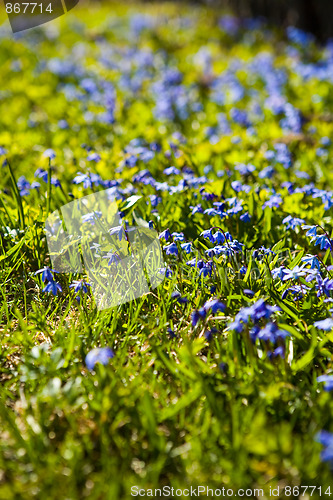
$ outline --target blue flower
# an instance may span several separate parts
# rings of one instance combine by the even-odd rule
[[[273,344],[275,344],[277,340],[281,339],[285,339],[286,337],[290,335],[290,333],[284,330],[280,330],[277,325],[277,324],[270,322],[268,324],[257,333],[257,338],[267,342],[269,341]]]
[[[167,255],[178,255],[178,248],[176,244],[174,242],[163,247]]]
[[[197,325],[198,321],[201,319],[205,319],[206,315],[206,310],[203,308],[202,308],[198,310],[194,310],[191,314],[191,318],[193,327]]]
[[[213,208],[209,208],[205,210],[204,209],[204,214],[209,215],[210,217],[214,216],[217,216],[221,214],[221,212]]]
[[[85,359],[85,363],[87,367],[89,370],[93,370],[97,362],[105,366],[108,364],[109,360],[113,358],[114,354],[113,350],[109,347],[105,347],[103,348],[96,348],[91,350],[87,355]]]
[[[210,262],[205,262],[202,267],[201,267],[199,272],[199,276],[203,275],[205,277],[209,275],[211,275],[212,271],[212,261],[208,261]]]
[[[83,293],[88,293],[88,286],[90,287],[91,285],[83,280],[74,280],[70,286],[68,287],[70,288],[74,288],[75,292],[78,293],[82,290]]]
[[[62,292],[62,288],[61,288],[60,284],[52,280],[47,284],[43,290],[43,292],[52,292],[53,295],[56,296],[58,291]]]
[[[255,166],[251,164],[239,164],[235,166],[235,170],[239,171],[241,175],[245,175],[244,176],[248,175],[256,170]]]
[[[92,181],[91,177],[87,174],[84,174],[80,172],[78,172],[72,182],[75,184],[80,184],[82,183],[84,188],[86,189],[91,187],[92,185]]]
[[[217,231],[213,237],[213,242],[219,244],[223,244],[225,240],[225,236],[224,235],[221,231]]]
[[[333,375],[322,375],[318,377],[317,378],[317,382],[324,382],[324,390],[328,392],[333,390]]]
[[[56,154],[53,149],[48,149],[44,151],[43,155],[45,158],[54,159],[56,156]]]
[[[121,259],[117,252],[108,252],[103,258],[109,259],[108,260],[108,266],[110,266],[113,264],[114,264],[118,265],[121,261]]]
[[[277,268],[271,270],[272,275],[274,279],[278,277],[282,281],[285,274],[288,270],[283,266],[281,266]]]
[[[176,291],[173,291],[171,295],[172,298],[177,300],[180,304],[183,304],[188,302],[188,298],[186,297],[181,296],[180,292]]]
[[[320,245],[321,250],[326,249],[324,250],[328,249],[331,246],[330,241],[327,237],[326,235],[319,235],[321,236],[317,236],[315,240],[315,245]]]
[[[312,270],[313,269],[320,269],[320,262],[317,257],[317,256],[309,254],[305,255],[307,256],[302,257],[301,261],[307,263],[305,264],[310,264]]]
[[[289,215],[290,216],[285,217],[282,222],[284,224],[286,224],[287,228],[288,229],[292,228],[291,229],[295,230],[296,227],[299,226],[305,222],[304,220],[299,218],[295,218]]]
[[[263,204],[262,208],[264,209],[268,207],[271,208],[276,207],[274,208],[278,208],[282,203],[282,198],[280,194],[276,195],[277,194],[273,195]]]
[[[303,224],[302,229],[308,229],[306,236],[310,236],[315,237],[317,236],[317,226],[313,225],[314,226],[308,225],[304,225]]]
[[[272,356],[275,357],[279,356],[284,359],[285,355],[285,350],[284,346],[279,346],[273,351]]]
[[[89,154],[87,158],[87,161],[93,161],[97,163],[101,160],[101,159],[100,155],[94,152],[94,153]]]
[[[212,229],[207,229],[209,230],[205,230],[199,235],[202,236],[206,239],[209,239],[213,244],[214,242],[214,238],[212,233]]]
[[[176,335],[172,329],[173,328],[168,327],[167,329],[167,333],[168,333],[171,339],[177,338],[176,337]]]
[[[171,238],[171,234],[169,230],[170,229],[168,229],[164,230],[161,234],[160,232],[159,239],[165,239],[163,240],[167,241]]]
[[[263,299],[259,299],[256,303],[253,304],[249,307],[242,308],[237,314],[234,321],[230,325],[229,323],[229,328],[239,332],[243,331],[244,324],[248,324],[251,319],[253,323],[258,323],[260,319],[264,318],[269,319],[274,312],[280,311],[280,307],[267,305]]]
[[[182,250],[184,250],[187,254],[191,253],[192,249],[192,243],[190,242],[186,242],[188,243],[182,243],[181,246]]]
[[[164,169],[163,173],[168,176],[173,175],[179,175],[181,173],[180,170],[173,166],[172,166],[165,169]]]
[[[214,315],[215,314],[219,311],[220,311],[224,312],[226,308],[225,304],[224,304],[220,301],[217,299],[209,299],[203,306],[206,312],[208,312],[210,309]]]
[[[204,332],[204,336],[207,341],[210,342],[213,340],[213,336],[216,332],[217,334],[217,329],[215,328],[213,328]]]
[[[93,226],[95,223],[95,222],[97,219],[102,217],[102,212],[98,211],[93,211],[93,212],[86,214],[82,215],[81,218],[83,223],[90,222]],[[110,233],[111,235],[111,230]]]
[[[192,217],[195,213],[203,213],[203,209],[201,205],[202,204],[199,204],[195,206],[190,206],[191,212]]]
[[[184,234],[182,233],[173,232],[172,235],[173,240],[176,241],[184,241],[185,239]]]
[[[35,177],[41,178],[43,181],[47,183],[48,177],[48,172],[43,169],[39,168],[35,171]]]
[[[328,277],[323,280],[320,274],[319,273],[315,276],[317,283],[316,282],[317,295],[318,297],[324,294],[328,297],[330,296],[330,293],[333,289],[333,280],[330,280]]]
[[[259,172],[258,176],[262,179],[267,178],[272,178],[275,172],[274,168],[272,166],[268,166],[263,169],[263,170]]]
[[[310,287],[307,286],[303,284],[301,285],[294,285],[290,287],[283,292],[281,297],[283,301],[287,296],[290,291],[294,296],[294,300],[299,300],[303,298],[306,293],[306,292],[310,290]]]
[[[315,322],[314,325],[317,328],[326,331],[331,331],[333,328],[333,319],[331,318],[326,318],[326,319]]]
[[[42,281],[45,282],[46,280],[49,281],[53,281],[54,279],[52,272],[55,273],[57,273],[57,271],[51,269],[47,266],[45,266],[45,267],[35,272],[35,275],[42,273]]]
[[[274,253],[271,249],[263,247],[262,245],[260,248],[253,251],[252,256],[255,259],[260,260],[258,261],[262,260],[264,255],[268,255],[271,254],[275,255],[275,251]]]
[[[26,196],[29,195],[31,186],[30,185],[30,184],[25,177],[26,176],[20,176],[17,181],[17,186],[20,192],[21,197],[22,196]]]
[[[224,362],[220,362],[222,363],[219,363],[218,367],[221,372],[225,374],[227,374],[229,369],[228,364]]]
[[[240,219],[241,221],[246,223],[251,221],[251,217],[248,212],[246,212],[240,216]]]
[[[232,108],[230,111],[230,115],[232,120],[236,123],[240,125],[246,127],[250,127],[251,123],[248,118],[246,111],[236,108]]]
[[[291,270],[286,268],[284,271],[283,281],[285,281],[291,279],[298,279],[298,278],[306,275],[304,268],[297,265],[292,269]]]
[[[327,431],[321,430],[316,436],[316,440],[325,447],[324,448],[324,449],[321,453],[321,457],[322,461],[327,462],[329,462],[332,467],[333,463],[333,434],[332,434]]]

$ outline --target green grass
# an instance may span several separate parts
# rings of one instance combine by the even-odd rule
[[[324,278],[330,274],[326,267],[333,264],[331,250],[319,251],[303,229],[289,230],[281,221],[289,214],[332,231],[332,208],[324,208],[323,200],[302,192],[290,194],[281,184],[289,180],[302,187],[312,182],[321,190],[332,186],[332,146],[327,146],[327,158],[316,155],[322,136],[333,137],[332,119],[326,112],[332,109],[332,84],[328,79],[303,81],[294,69],[283,34],[257,29],[232,37],[219,30],[215,12],[169,5],[149,7],[78,7],[59,21],[17,37],[4,33],[0,40],[0,143],[7,151],[8,162],[1,167],[0,191],[0,347],[1,351],[0,426],[0,499],[128,499],[133,485],[148,489],[169,485],[175,488],[204,485],[214,488],[263,488],[267,499],[270,487],[308,485],[329,488],[332,476],[329,467],[319,459],[322,447],[314,439],[320,429],[332,430],[333,397],[315,379],[332,368],[332,333],[314,327],[314,322],[329,317],[330,304],[316,294],[315,283],[301,277],[297,283],[311,288],[298,302],[291,294],[282,300],[282,292],[293,283],[273,279],[271,272],[281,264],[292,269],[305,254],[319,254]],[[210,277],[199,276],[198,270],[185,264],[195,254],[163,255],[174,274],[146,296],[109,310],[98,311],[91,293],[82,296],[79,305],[69,286],[77,274],[56,274],[63,291],[56,296],[42,291],[45,285],[36,271],[50,264],[44,231],[46,216],[72,199],[99,191],[101,186],[86,188],[71,183],[78,171],[99,174],[103,180],[123,179],[120,187],[125,190],[139,171],[147,167],[156,180],[177,185],[181,176],[166,177],[162,171],[169,166],[190,167],[198,178],[208,164],[214,166],[207,182],[172,193],[136,183],[140,197],[134,204],[126,204],[130,191],[117,203],[127,219],[153,220],[156,230],[182,231],[199,254],[213,246],[200,235],[203,230],[218,226],[245,245],[242,254],[214,257],[216,268]],[[260,52],[270,52],[275,67],[287,72],[283,94],[303,114],[304,124],[301,133],[285,132],[274,114],[265,108],[263,117],[253,117],[254,135],[230,119],[231,133],[221,134],[216,144],[207,137],[206,128],[216,126],[218,112],[230,113],[233,106],[248,110],[253,99],[248,92],[238,104],[218,104],[210,97],[209,75],[194,57],[202,46],[212,53],[214,75],[239,61],[238,80],[247,89],[257,90],[261,106],[266,97],[261,76],[251,75],[245,64]],[[273,316],[280,328],[289,332],[285,358],[268,359],[269,345],[250,342],[248,327],[240,334],[228,327],[240,310],[261,298],[282,310]],[[181,70],[190,106],[200,101],[202,110],[189,109],[186,117],[178,109],[171,120],[154,116],[156,101],[150,86],[169,67]],[[91,116],[104,111],[101,93],[96,101],[79,88],[83,78],[114,84],[116,97],[115,124],[102,123]],[[205,210],[213,205],[203,194],[214,193],[218,202],[236,196],[252,217],[250,223],[241,222],[238,214],[225,218],[199,213],[192,216],[190,207],[200,203]],[[149,143],[156,141],[163,147],[148,163],[138,160],[135,166],[119,169],[129,142],[138,137]],[[134,77],[142,63],[132,59],[127,48],[152,53],[154,60],[138,91],[128,90],[121,76]],[[272,179],[257,176],[270,163],[264,153],[284,141],[292,156],[292,168],[286,169],[277,161]],[[227,308],[192,325],[190,315],[211,297],[210,287]],[[96,347],[110,346],[116,354],[106,367],[100,364],[90,373],[84,362],[87,352]],[[136,38],[128,26],[128,17],[140,9],[159,21]],[[57,152],[49,171],[61,181],[61,188],[33,177],[37,168],[49,169],[49,161],[41,154],[49,147]],[[311,44],[298,52],[304,64],[324,57],[321,47]],[[16,184],[21,175],[42,185],[23,196]],[[62,74],[47,66],[54,57],[77,66]],[[262,209],[272,188],[283,197],[280,207]],[[254,163],[256,171],[244,177],[235,168],[236,163]],[[251,254],[262,245],[275,251],[258,261]],[[101,156],[100,163],[88,162],[84,142]],[[251,186],[251,192],[236,193],[231,184],[235,179]],[[189,300],[181,305],[170,296],[175,289]],[[177,131],[186,136],[187,144],[179,144],[172,134]],[[155,210],[149,197],[154,193],[162,198]],[[217,330],[209,343],[204,334],[212,326]],[[307,172],[309,179],[298,179],[296,170]],[[60,119],[67,119],[69,129],[57,126]],[[242,264],[248,266],[245,276],[238,273]],[[169,148],[171,140],[178,144],[176,151]],[[245,294],[244,289],[252,289],[254,297]],[[162,22],[160,15],[167,16],[169,23]],[[168,327],[176,333],[172,339]]]

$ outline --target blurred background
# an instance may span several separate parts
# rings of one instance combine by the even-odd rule
[[[316,36],[318,40],[324,42],[329,38],[333,37],[333,0],[193,0],[190,2],[187,0],[179,0],[177,2],[202,4],[218,8],[225,8],[231,13],[243,17],[254,17],[263,16],[271,23],[283,27],[293,25],[303,30],[311,32]],[[153,0],[143,0],[151,4]],[[162,0],[155,0],[160,4]]]

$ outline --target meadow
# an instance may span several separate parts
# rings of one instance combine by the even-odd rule
[[[171,3],[152,6],[107,4],[78,7],[59,20],[14,36],[5,22],[0,28],[0,292],[0,379],[0,499],[97,500],[131,498],[131,487],[151,489],[169,486],[180,489],[205,485],[211,488],[262,488],[267,499],[271,488],[281,488],[280,498],[319,498],[333,495],[332,477],[333,457],[333,370],[333,239],[332,209],[333,97],[333,42],[319,45],[311,35],[290,27],[285,31],[267,26],[263,20],[241,19],[206,8],[181,6]],[[138,299],[101,311],[97,309],[86,274],[60,272],[51,266],[44,229],[48,215],[70,201],[107,189],[112,190],[125,229],[134,224],[156,228],[163,251],[164,282]]]

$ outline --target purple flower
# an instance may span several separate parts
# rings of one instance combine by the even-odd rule
[[[85,361],[86,365],[89,370],[93,370],[96,364],[96,363],[100,363],[104,366],[108,364],[109,360],[113,358],[114,354],[113,350],[109,347],[105,347],[103,348],[96,348],[91,350],[87,355],[85,359]]]

